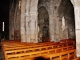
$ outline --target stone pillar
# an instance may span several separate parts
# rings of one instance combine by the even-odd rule
[[[26,42],[30,42],[30,31],[29,28],[30,30],[29,24],[29,23],[30,22],[26,21]],[[28,17],[26,18],[28,19]]]
[[[75,14],[75,26],[76,38],[76,47],[77,57],[80,56],[80,7],[75,6],[75,10],[74,8]],[[80,4],[80,3],[79,2],[79,4]]]
[[[36,28],[35,21],[31,19],[33,21],[30,21],[30,42],[35,42],[36,38],[36,32],[35,34],[36,30],[35,31]]]
[[[48,15],[50,16],[49,19],[49,31],[50,37],[50,41],[54,41],[54,24],[53,19],[53,15]]]
[[[50,4],[50,8],[49,12],[50,10],[49,15],[49,29],[50,41],[55,41],[54,36],[54,24],[53,13],[54,13],[53,8],[53,1],[51,0]]]
[[[37,43],[38,41],[37,37],[38,37],[37,29],[38,31],[37,24],[37,5],[38,7],[37,3],[38,5],[38,0],[31,0],[30,7],[30,24],[29,22],[30,30],[30,41],[34,43]]]
[[[58,12],[58,8],[60,4],[60,1],[62,0],[56,1],[58,0],[51,0],[50,3],[50,9],[49,22],[49,28],[51,41],[59,41],[59,21]],[[53,7],[53,5],[54,5],[54,6]]]
[[[76,49],[77,57],[80,57],[80,0],[71,0],[71,1],[74,6],[75,19],[75,26],[76,38]]]
[[[22,0],[21,9],[21,42],[26,42],[25,33],[25,19],[26,21],[25,16],[25,10],[26,4],[26,0]]]
[[[38,35],[38,31],[37,20],[37,16],[36,15],[38,14],[34,13],[31,13],[31,16],[29,25],[30,31],[29,29],[30,33],[30,42],[37,43],[38,41],[38,37],[37,39]]]
[[[25,12],[26,16],[26,38],[27,42],[30,42],[30,33],[29,29],[30,29],[29,25],[30,17],[30,10],[29,12],[30,8],[30,0],[26,0],[26,14]]]
[[[56,40],[56,42],[58,42],[60,37],[59,34],[60,28],[59,30],[60,25],[58,24],[60,23],[59,20],[58,14],[55,18],[56,22],[55,21],[56,27],[56,32],[55,30],[56,34],[55,32]]]
[[[59,41],[59,26],[60,28],[59,21],[58,12],[55,8],[54,11],[53,19],[54,27],[53,25],[54,31],[54,41],[57,42]]]

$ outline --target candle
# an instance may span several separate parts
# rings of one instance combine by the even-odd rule
[[[2,22],[2,31],[4,31],[4,22]]]

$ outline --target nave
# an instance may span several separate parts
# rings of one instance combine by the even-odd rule
[[[80,23],[80,12],[79,14],[80,10],[80,3],[79,0],[73,1],[75,0],[58,0],[60,1],[56,0],[33,0],[35,1],[31,0],[10,0],[10,7],[9,11],[5,9],[0,9],[1,10],[3,10],[0,12],[4,12],[4,13],[1,14],[2,21],[1,19],[0,22],[1,20],[0,25],[1,23],[0,27],[1,29],[0,31],[1,35],[1,39],[3,38],[11,40],[16,40],[20,39],[21,41],[19,44],[19,40],[18,43],[14,42],[15,41],[10,42],[9,40],[8,43],[9,44],[7,48],[12,49],[8,51],[7,52],[10,52],[6,54],[5,52],[7,51],[4,49],[6,49],[4,44],[8,45],[6,43],[3,43],[6,41],[2,41],[2,50],[4,54],[4,56],[3,54],[0,60],[2,60],[3,56],[7,58],[3,58],[9,60],[18,60],[24,59],[22,60],[30,59],[34,59],[34,57],[41,56],[45,57],[43,58],[54,59],[55,57],[55,60],[57,59],[60,60],[61,58],[61,60],[65,59],[63,60],[76,59],[74,58],[79,59],[75,57],[75,56],[80,56],[80,26],[79,27]],[[47,49],[43,49],[39,50],[39,48],[37,53],[35,51],[37,50],[30,50],[28,57],[29,56],[28,58],[26,55],[27,53],[25,51],[22,50],[24,43],[21,43],[22,42],[29,42],[30,43],[29,45],[26,43],[25,43],[25,47],[26,45],[27,44],[28,46],[34,46],[36,45],[32,43],[32,44],[30,42],[38,43],[38,41],[39,43],[38,38],[41,42],[45,37],[47,37],[51,39],[50,41],[59,41],[60,39],[69,38],[75,38],[76,40],[76,54],[72,54],[72,52],[70,55],[68,53],[70,52],[64,53],[65,51],[63,53],[63,50],[60,50],[60,52],[56,54],[55,55],[58,55],[54,57],[54,53],[57,53],[55,52],[51,52],[51,54],[44,51],[47,50],[49,51],[49,49],[45,48]],[[14,49],[14,47],[17,48],[15,45],[18,44],[19,46],[18,47],[17,51],[18,51],[20,50],[21,52],[13,52],[16,51],[16,49]],[[6,16],[7,18],[9,14],[9,18],[7,20],[5,17],[6,14],[4,14],[5,12],[6,11],[8,13],[10,13]],[[3,32],[2,29],[2,22],[6,23],[4,24],[5,26]],[[36,48],[34,47],[30,47],[31,49]],[[35,55],[39,52],[41,53],[37,55]],[[6,3],[2,3],[3,4],[3,7]],[[58,45],[59,43],[55,44],[57,45],[56,48]],[[25,54],[25,59],[21,57],[24,57]],[[38,30],[38,26],[39,28],[39,33]],[[41,44],[42,45],[41,47],[45,45],[43,44],[44,45]],[[74,56],[74,57],[70,57],[71,54],[71,56]],[[12,44],[14,43],[13,42],[16,43],[16,44]],[[45,54],[42,53],[45,52]],[[1,6],[2,8],[2,5],[0,5]],[[54,50],[56,51],[55,48]],[[3,1],[5,2],[5,0]],[[78,2],[79,4],[77,4]],[[47,44],[49,44],[48,42]],[[26,53],[24,54],[24,52]],[[27,7],[24,7],[25,6]],[[2,52],[1,53],[2,55]],[[13,53],[10,53],[11,52]],[[13,57],[10,57],[11,56]],[[20,59],[19,58],[20,56]],[[64,57],[66,58],[63,58]]]

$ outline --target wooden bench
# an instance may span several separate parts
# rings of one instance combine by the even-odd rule
[[[60,40],[60,43],[67,43],[67,45],[75,45],[76,43],[74,39],[64,39]]]
[[[33,44],[35,43],[23,43],[16,41],[18,42],[14,41],[9,41],[7,42],[2,42],[2,45],[8,47],[21,47],[25,46],[36,47],[46,46],[47,44],[47,46],[50,45],[54,45],[58,44],[59,46],[62,45],[60,46],[68,45],[66,44],[68,43],[64,44],[57,42],[51,42],[39,43]]]
[[[58,53],[49,53],[49,50],[45,50],[47,51],[40,51],[27,53],[14,54],[10,54],[9,56],[9,54],[7,55],[5,60],[17,60],[15,59],[20,60],[22,59],[23,60],[32,58],[40,56],[42,56],[46,58],[50,58],[48,59],[52,60],[53,58],[56,59],[54,58],[59,59],[61,60],[65,58],[68,59],[69,59],[72,55],[74,59],[75,57],[75,50],[69,50]],[[72,53],[74,54],[71,54]],[[67,56],[67,57],[66,58],[66,56]],[[59,58],[56,58],[57,57]]]
[[[27,42],[25,46],[23,43],[23,45],[15,43],[10,43],[10,45],[8,41],[8,43],[2,42],[2,47],[5,47],[5,50],[11,49],[15,49],[13,50],[17,49],[21,49],[32,48],[45,46],[51,46],[46,44],[47,43],[53,43],[50,45],[53,45],[54,47],[58,46],[56,47],[65,46],[63,44],[59,44],[50,42],[43,43],[35,44],[27,44]]]
[[[18,47],[14,46],[10,46],[9,48],[9,46],[5,47],[7,46],[2,46],[4,51],[9,50],[13,50],[24,49],[35,48],[39,48],[35,46],[34,47],[32,46],[16,46]],[[54,48],[63,47],[65,46],[59,45],[58,44],[56,45],[44,46],[39,47],[41,48]],[[73,46],[73,45],[72,44],[72,46]]]
[[[57,48],[53,48],[53,46],[46,46],[44,47],[33,48],[25,49],[11,50],[5,50],[5,53],[7,51],[9,53],[14,53],[27,52],[31,52],[38,51],[47,50],[60,49],[62,50],[60,51],[64,51],[74,49],[74,46],[69,46]]]
[[[75,50],[67,50],[69,51],[65,51],[58,53],[45,55],[45,57],[50,59],[51,60],[69,60],[71,56],[72,58],[73,56],[72,60],[73,59],[76,57]],[[72,55],[72,53],[73,53],[73,54]]]
[[[34,46],[34,45],[38,47],[41,46],[49,45],[53,45],[54,43],[55,42],[51,42],[39,43],[34,43],[36,44],[32,43],[26,43],[22,42],[24,43],[20,42],[17,42],[13,41],[15,42],[9,41],[7,42],[2,42],[2,45],[5,46],[10,46],[8,47],[12,46],[10,47],[15,46]]]
[[[5,50],[17,50],[18,49],[38,48],[34,45],[33,46],[18,46],[16,47],[16,46],[4,46],[2,45],[2,46]],[[50,45],[52,47],[53,46],[53,48],[56,48],[57,47],[57,45]],[[43,45],[39,47],[46,47],[46,46],[43,46]],[[48,47],[48,46],[47,46]],[[5,47],[5,48],[4,47]]]
[[[56,53],[60,53],[65,51],[72,50],[73,49],[74,50],[74,46],[72,45],[72,46],[67,46],[67,45],[64,46],[64,44],[63,43],[59,43],[59,42],[45,42],[45,43],[37,43],[37,44],[31,43],[29,44],[29,43],[25,43],[24,45],[23,43],[14,41],[13,43],[12,41],[8,42],[7,41],[6,42],[2,42],[2,49],[3,49],[4,57],[5,57],[5,60],[10,60],[11,59],[11,60],[16,60],[16,59],[19,60],[22,59],[25,60],[27,58],[28,59],[28,57],[29,57],[29,59],[32,59],[33,57],[41,56],[46,54],[55,53],[56,54]],[[73,56],[74,56],[74,53],[73,53]],[[19,54],[20,56],[18,56]],[[27,56],[29,56],[27,57]],[[21,58],[19,59],[19,58]],[[9,43],[10,43],[10,44]],[[51,44],[50,44],[51,43]],[[21,55],[22,54],[22,55]],[[26,54],[27,54],[27,55]]]
[[[77,57],[72,60],[80,60],[80,57]]]
[[[38,54],[42,55],[49,54],[49,53],[59,53],[63,51],[71,50],[74,49],[74,47],[71,47],[72,49],[69,49],[70,48],[70,46],[67,46],[67,47],[62,47],[62,48],[54,48],[54,49],[48,49],[48,48],[47,49],[43,49],[43,48],[41,49],[41,48],[33,48],[33,49],[21,49],[21,50],[11,50],[11,51],[6,51],[4,53],[6,59],[8,55],[10,56],[10,55],[16,55],[17,54],[19,55],[19,54],[24,54],[25,53],[26,54],[26,53],[33,54],[33,55],[36,55],[36,52],[38,52]],[[46,48],[45,46],[44,48]],[[33,53],[34,53],[34,54]],[[14,57],[14,56],[13,57]],[[12,57],[11,58],[12,58]]]

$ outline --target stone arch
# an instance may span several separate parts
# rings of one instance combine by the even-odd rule
[[[38,21],[39,29],[38,38],[42,40],[45,38],[49,38],[49,16],[47,9],[43,6],[41,6],[38,10]],[[47,35],[45,36],[46,33],[43,33],[43,31],[47,32]],[[42,28],[46,27],[48,28],[48,30],[45,29],[47,28],[44,29]]]
[[[51,0],[47,0],[49,3],[49,4],[44,2],[44,3],[39,4],[39,1],[42,2],[43,0],[38,0],[38,9],[43,6],[44,7],[47,9],[49,16],[49,32],[50,38],[49,36],[50,40],[50,41],[54,41],[55,40],[54,37],[54,27],[53,29],[54,25],[54,20],[52,19],[54,19],[53,15],[54,11],[52,7],[53,7],[52,3],[53,5],[53,0],[49,1]],[[46,1],[46,0],[45,0],[45,1]]]

